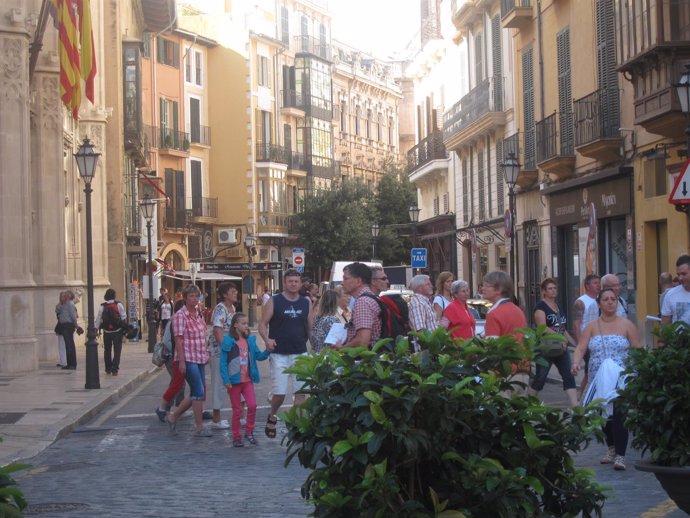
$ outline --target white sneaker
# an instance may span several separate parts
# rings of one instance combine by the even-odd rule
[[[229,429],[230,425],[228,421],[226,420],[222,420],[218,422],[219,423],[213,422],[211,424],[211,428],[217,430],[222,430]]]

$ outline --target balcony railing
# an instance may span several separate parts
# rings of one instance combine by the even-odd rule
[[[296,53],[307,53],[318,57],[328,61],[332,61],[331,54],[331,46],[327,43],[319,39],[310,36],[306,36],[295,36]]]
[[[473,89],[458,102],[449,109],[444,115],[444,124],[443,133],[446,140],[450,137],[465,129],[484,115],[491,112],[502,112],[504,103],[503,101],[504,97],[503,78],[499,77],[491,77],[483,81]]]
[[[580,99],[574,101],[575,115],[575,146],[581,146],[602,139],[620,137],[620,112],[616,109],[618,92],[613,90],[600,89]]]
[[[271,162],[289,164],[289,151],[285,147],[269,143],[258,142],[255,147],[255,158],[256,162]]]
[[[187,205],[192,207],[191,217],[217,218],[218,210],[218,198],[210,198],[198,196],[187,199]]]
[[[536,123],[536,138],[537,164],[559,156],[574,156],[574,149],[572,135],[572,113],[555,113]]]
[[[531,7],[531,0],[501,0],[501,16],[504,17],[512,11],[517,7]]]
[[[188,151],[190,144],[190,137],[188,133],[168,128],[161,127],[159,133],[160,135],[159,148],[164,149],[172,149],[184,151]]]
[[[443,142],[443,133],[440,131],[435,131],[407,152],[407,158],[408,163],[407,170],[408,174],[410,174],[433,160],[441,159],[445,159],[449,156]]]
[[[211,128],[207,126],[200,125],[195,127],[193,126],[189,129],[191,129],[190,133],[191,143],[200,144],[210,146],[211,144]]]
[[[289,169],[307,171],[306,159],[305,155],[302,153],[289,151],[289,160],[288,165]]]
[[[326,179],[333,179],[336,174],[335,162],[330,158],[311,155],[313,156],[307,157],[307,168],[309,173],[313,176]]]
[[[301,92],[297,92],[296,90],[292,89],[281,90],[282,104],[282,108],[295,108],[299,109],[304,110],[304,97]]]
[[[187,229],[190,227],[193,210],[192,209],[180,208],[176,206],[169,207],[166,207],[165,227],[171,229]]]

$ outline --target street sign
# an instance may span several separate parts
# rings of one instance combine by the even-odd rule
[[[427,248],[413,248],[411,251],[411,264],[412,268],[427,268]]]
[[[304,248],[292,248],[292,262],[295,269],[302,273],[304,272],[305,260],[304,256],[305,252]]]
[[[284,268],[281,262],[263,262],[253,263],[252,268],[250,268],[249,262],[240,262],[238,263],[200,263],[199,270],[201,272],[240,272],[252,270],[255,271],[265,271],[280,270]]]
[[[669,196],[669,203],[676,204],[690,204],[690,159],[688,158],[682,167]]]

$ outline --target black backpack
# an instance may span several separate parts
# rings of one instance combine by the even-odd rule
[[[369,297],[377,301],[380,309],[379,317],[381,324],[381,334],[380,339],[391,338],[395,339],[399,336],[406,337],[410,331],[409,314],[408,305],[402,296],[398,294],[386,295],[379,297],[369,293],[362,294]]]
[[[102,304],[103,308],[100,328],[103,330],[108,332],[117,331],[123,328],[123,323],[125,328],[127,324],[121,321],[119,311],[118,302],[115,301],[111,303],[107,302]]]

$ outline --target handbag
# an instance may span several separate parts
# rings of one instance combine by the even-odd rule
[[[543,339],[542,342],[542,348],[540,354],[545,358],[551,360],[557,359],[561,357],[565,352],[567,347],[567,343],[561,341],[550,339]]]
[[[158,367],[160,367],[166,363],[170,356],[166,344],[163,342],[157,342],[154,347],[152,357],[152,363]]]
[[[61,335],[61,325],[59,321],[58,321],[54,329],[54,333],[57,335]]]

